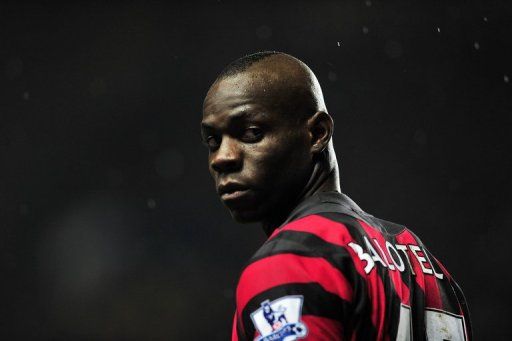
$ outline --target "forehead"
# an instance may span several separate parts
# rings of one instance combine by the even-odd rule
[[[255,114],[266,117],[273,116],[273,111],[265,95],[268,89],[261,85],[262,81],[247,74],[243,73],[241,74],[219,80],[209,90],[204,102],[203,109],[203,125],[212,125],[227,121],[233,117],[242,118],[246,118],[252,116],[249,114]]]

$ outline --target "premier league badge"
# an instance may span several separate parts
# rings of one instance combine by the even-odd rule
[[[250,315],[255,327],[261,335],[255,341],[291,341],[303,338],[307,335],[307,328],[305,324],[300,321],[303,301],[303,296],[298,295],[296,296],[285,296],[271,302],[268,300],[263,301],[260,308]]]

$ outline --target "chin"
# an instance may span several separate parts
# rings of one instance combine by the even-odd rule
[[[243,223],[252,223],[259,222],[263,220],[262,215],[256,210],[237,210],[233,209],[235,210],[230,210],[230,213],[232,217],[236,222]]]

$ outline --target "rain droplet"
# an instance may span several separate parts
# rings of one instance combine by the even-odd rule
[[[483,21],[486,22],[488,22],[488,18],[487,17],[483,17]]]
[[[372,2],[370,0],[366,0],[365,3],[365,4],[367,7],[371,7],[372,6]]]
[[[341,46],[341,42],[339,40],[337,43],[337,46]]]
[[[148,198],[147,200],[147,204],[148,208],[153,209],[156,207],[156,201],[152,198]]]
[[[437,29],[436,29],[439,34],[441,31],[441,30],[438,26]]]
[[[363,34],[367,34],[369,31],[368,27],[364,26],[363,25],[362,30]]]
[[[503,79],[505,83],[509,83],[509,76],[508,75],[504,75]]]
[[[30,95],[29,92],[25,91],[27,92],[24,92],[22,96],[24,100],[27,100],[25,101],[29,100]]]
[[[480,48],[480,44],[478,42],[474,42],[473,47],[474,45],[475,50],[479,50]]]

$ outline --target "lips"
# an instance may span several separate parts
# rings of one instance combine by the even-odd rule
[[[223,201],[230,201],[240,199],[246,195],[249,191],[248,187],[239,183],[233,182],[228,182],[218,186],[218,193]]]

